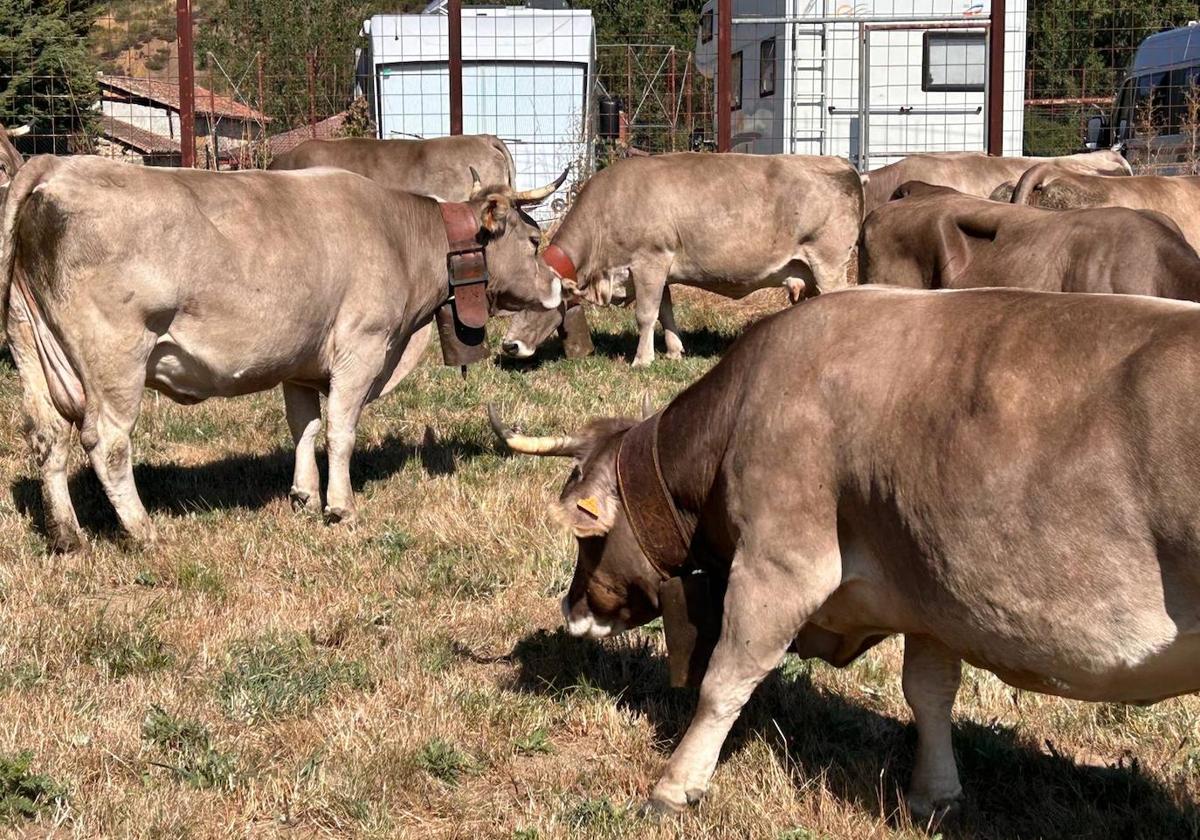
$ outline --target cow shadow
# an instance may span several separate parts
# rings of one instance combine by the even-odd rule
[[[945,838],[1021,838],[1025,837],[1128,838],[1200,837],[1200,813],[1193,804],[1142,773],[1136,761],[1117,767],[1081,766],[1006,726],[957,721],[953,738],[966,800],[959,813],[934,829]],[[790,667],[775,670],[758,689],[729,736],[722,754],[724,759],[754,741],[766,742],[782,765],[792,770],[797,783],[822,776],[827,787],[841,800],[873,815],[885,814],[892,825],[899,827],[905,822],[900,802],[914,762],[916,734],[912,725],[843,698],[812,683],[812,665],[790,657]],[[518,670],[511,689],[550,696],[596,691],[611,697],[618,706],[650,721],[659,740],[676,744],[695,710],[696,691],[669,688],[666,660],[647,639],[599,643],[571,638],[561,631],[535,633],[518,642],[511,655]]]
[[[680,333],[685,357],[709,358],[720,357],[738,336],[705,328],[696,330],[685,330]],[[631,363],[636,353],[639,338],[637,332],[593,332],[591,336],[595,355],[607,358],[622,359]],[[552,336],[540,345],[535,355],[527,359],[515,359],[501,355],[497,356],[499,366],[506,370],[531,371],[540,369],[544,364],[561,361],[566,358],[563,342],[558,336]],[[663,359],[666,355],[660,334],[656,339],[656,360]]]
[[[257,510],[287,496],[292,480],[295,453],[289,448],[278,448],[270,452],[235,455],[196,465],[167,464],[137,464],[133,472],[141,499],[149,512],[181,516],[211,510]],[[424,472],[431,477],[454,474],[460,462],[490,451],[476,442],[454,439],[439,440],[428,430],[420,443],[390,435],[378,443],[356,449],[351,464],[351,481],[356,494],[369,483],[384,480],[403,470],[408,463],[418,459]],[[121,531],[117,517],[91,467],[85,464],[74,471],[69,480],[70,495],[82,528],[88,532],[112,537]],[[46,534],[40,480],[25,476],[13,482],[10,489],[16,510],[32,519],[36,529]],[[322,488],[326,486],[328,471],[325,452],[317,452]]]

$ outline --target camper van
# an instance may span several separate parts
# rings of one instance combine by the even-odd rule
[[[503,139],[514,157],[518,189],[528,189],[551,181],[569,165],[574,179],[585,179],[592,169],[589,134],[593,119],[592,92],[595,76],[595,33],[590,11],[559,8],[540,8],[547,3],[536,1],[525,6],[462,8],[463,128],[466,134],[491,133]],[[449,134],[448,20],[444,0],[433,0],[421,14],[378,14],[362,23],[367,46],[358,57],[359,88],[369,102],[380,139],[441,137]],[[573,180],[533,213],[542,221],[560,212]]]
[[[1111,115],[1095,115],[1088,121],[1086,146],[1091,149],[1110,147],[1120,150],[1138,171],[1153,171],[1160,174],[1191,174],[1197,154],[1196,122],[1200,108],[1200,25],[1193,21],[1188,26],[1150,36],[1141,43],[1118,89]]]
[[[866,172],[918,152],[985,150],[987,137],[990,3],[973,0],[858,0],[855,4],[838,0],[732,0],[732,148],[743,152],[839,155]],[[1005,19],[1003,114],[1003,154],[1022,154],[1026,11],[1026,0],[1008,0]],[[716,72],[716,0],[707,0],[702,8],[696,51],[697,71],[712,79]]]

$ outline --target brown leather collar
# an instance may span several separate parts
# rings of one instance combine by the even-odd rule
[[[639,545],[653,566],[666,578],[676,575],[685,564],[689,553],[690,540],[664,481],[659,460],[658,441],[658,427],[662,415],[661,411],[630,429],[623,438],[617,456],[617,479],[621,500]]]
[[[486,292],[488,277],[483,245],[480,240],[480,224],[474,208],[468,203],[438,203],[449,244],[447,262],[449,293],[453,296],[455,317],[463,324],[474,329],[482,329],[486,324],[489,313]]]
[[[562,279],[573,281],[577,279],[577,270],[574,263],[561,247],[552,243],[544,251],[541,256],[543,262],[549,267]]]

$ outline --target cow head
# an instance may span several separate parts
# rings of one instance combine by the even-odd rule
[[[551,311],[526,311],[517,313],[511,318],[508,329],[501,343],[501,351],[510,358],[524,359],[532,357],[540,345],[549,338],[563,323],[563,306]]]
[[[12,143],[11,139],[23,136],[29,133],[32,125],[26,125],[15,129],[9,130],[0,125],[0,187],[7,187],[22,165],[23,159],[20,153]]]
[[[552,516],[570,530],[577,541],[577,565],[569,588],[561,603],[568,631],[576,637],[601,638],[641,625],[661,615],[658,591],[664,579],[642,552],[623,507],[617,486],[616,459],[624,434],[638,422],[632,418],[605,418],[593,420],[578,435],[555,437],[530,437],[511,430],[502,423],[493,407],[489,406],[489,418],[495,432],[514,453],[572,458],[573,469],[552,509]]]
[[[541,236],[540,226],[523,208],[538,204],[551,195],[563,182],[568,174],[566,170],[552,183],[534,190],[515,191],[506,186],[486,187],[481,184],[477,172],[472,168],[473,185],[471,198],[467,202],[475,211],[483,238],[489,276],[488,290],[489,304],[493,313],[504,311],[512,312],[532,309],[555,310],[561,302],[561,281],[536,258]]]

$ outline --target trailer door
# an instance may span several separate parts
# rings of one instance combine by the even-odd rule
[[[939,23],[863,24],[860,45],[860,123],[863,127],[860,145],[860,169],[874,169],[914,153],[986,150],[988,27],[986,22],[967,21]]]

